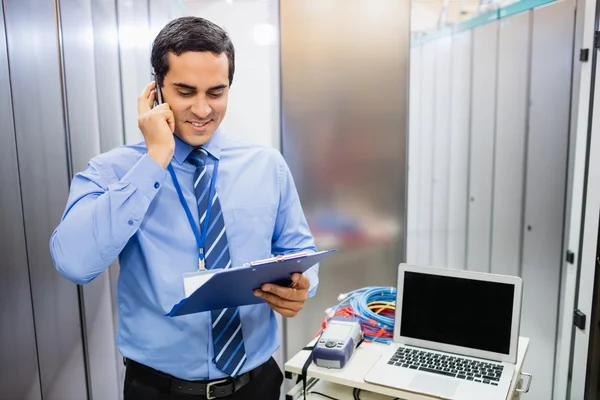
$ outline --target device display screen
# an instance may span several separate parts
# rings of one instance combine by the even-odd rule
[[[328,339],[336,339],[342,340],[350,334],[351,326],[347,325],[329,324],[326,329],[324,336],[323,334],[323,339],[327,338]]]
[[[401,336],[499,353],[509,354],[514,293],[514,285],[410,272],[405,272],[404,285],[402,297],[401,326]]]

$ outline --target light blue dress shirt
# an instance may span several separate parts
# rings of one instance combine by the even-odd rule
[[[51,237],[50,248],[55,266],[62,275],[78,284],[88,283],[105,270],[115,258],[119,256],[120,272],[117,291],[119,318],[117,343],[122,355],[151,367],[183,379],[194,380],[216,379],[225,376],[213,362],[210,313],[206,312],[171,318],[164,316],[184,295],[182,273],[198,270],[198,251],[194,235],[168,172],[147,155],[147,146],[143,143],[121,147],[91,159],[87,169],[73,178],[67,206],[61,222]],[[208,167],[211,174],[215,159],[220,160],[216,188],[222,207],[231,257],[234,266],[241,266],[244,262],[301,251],[316,251],[289,168],[279,152],[271,148],[254,145],[219,130],[204,147],[209,153]],[[279,346],[277,322],[273,311],[265,304],[239,307],[247,358],[241,373],[248,371],[267,361]],[[185,160],[193,148],[177,138],[172,164],[194,218],[198,221],[198,211],[193,186],[194,167]],[[318,265],[305,272],[310,281],[309,297],[314,296],[318,283]]]

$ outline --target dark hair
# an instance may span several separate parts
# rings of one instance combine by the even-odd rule
[[[168,55],[171,52],[178,56],[185,52],[191,51],[204,52],[208,51],[216,55],[224,53],[227,55],[229,63],[229,73],[228,71],[229,84],[231,87],[235,68],[235,54],[234,47],[227,33],[221,28],[215,24],[205,19],[198,17],[182,17],[169,22],[159,33],[153,43],[151,57],[151,64],[154,70],[158,84],[162,86],[165,77],[169,70]]]

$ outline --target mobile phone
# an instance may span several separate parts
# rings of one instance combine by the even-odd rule
[[[156,83],[155,92],[156,90],[156,97],[154,103],[154,107],[163,103],[162,94],[161,88],[158,82],[157,76],[156,75],[153,70],[152,74],[153,78]]]
[[[156,92],[155,107],[163,103],[161,87],[160,86],[157,81],[156,86]]]

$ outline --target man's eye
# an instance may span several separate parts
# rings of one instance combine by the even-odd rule
[[[178,91],[179,95],[181,95],[183,97],[189,97],[193,95],[193,93],[191,92],[184,92]]]
[[[217,98],[221,96],[222,96],[223,92],[223,91],[216,93],[212,92],[214,93],[209,93],[209,97],[210,96],[214,98]]]

